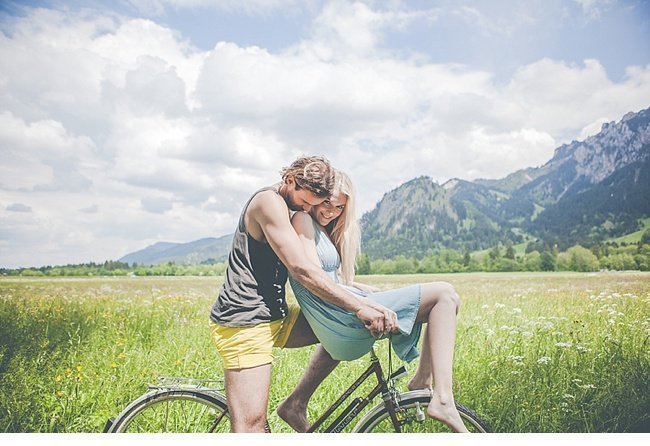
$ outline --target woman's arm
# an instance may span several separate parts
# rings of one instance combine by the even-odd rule
[[[296,212],[291,219],[291,223],[299,238],[303,247],[307,260],[321,268],[321,263],[316,250],[315,231],[311,216],[303,212]]]

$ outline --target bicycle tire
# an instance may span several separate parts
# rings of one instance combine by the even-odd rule
[[[109,432],[114,433],[158,433],[162,432],[181,433],[224,433],[230,431],[230,425],[225,397],[217,392],[209,390],[175,389],[160,389],[148,393],[134,401],[118,415],[112,423]]]
[[[400,416],[402,424],[401,428],[402,432],[411,433],[421,433],[452,432],[449,428],[443,423],[426,416],[426,410],[431,398],[431,393],[427,390],[419,390],[399,394],[397,398],[400,408],[404,410]],[[395,432],[395,428],[385,404],[381,403],[375,407],[358,422],[353,431],[361,433],[376,433]],[[456,401],[456,406],[464,423],[470,432],[479,433],[485,433],[490,432],[489,425],[470,409]],[[415,416],[418,408],[421,412],[419,417]]]

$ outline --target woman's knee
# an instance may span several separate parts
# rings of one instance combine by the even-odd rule
[[[447,282],[434,282],[431,284],[435,287],[436,293],[436,302],[443,302],[454,306],[459,309],[461,302],[460,297],[453,286],[453,285]]]

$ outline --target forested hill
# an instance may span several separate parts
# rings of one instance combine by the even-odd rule
[[[610,238],[633,232],[640,228],[640,219],[650,215],[650,108],[636,113],[628,113],[619,122],[604,124],[600,133],[583,141],[575,141],[557,148],[552,159],[542,166],[517,171],[500,180],[477,180],[472,182],[454,179],[440,185],[425,176],[414,179],[385,194],[373,210],[363,215],[363,252],[374,258],[389,258],[399,255],[422,257],[443,248],[473,251],[491,247],[497,244],[517,243],[536,239],[563,249],[578,243],[588,246]]]

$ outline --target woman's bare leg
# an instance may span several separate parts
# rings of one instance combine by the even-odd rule
[[[307,407],[311,397],[326,377],[335,369],[339,362],[333,359],[322,346],[318,345],[311,358],[306,370],[297,386],[287,398],[279,404],[276,410],[277,415],[298,432],[306,432],[310,426],[307,417]],[[301,311],[284,348],[299,348],[318,343],[318,340]]]
[[[307,408],[309,400],[318,387],[331,372],[335,369],[339,362],[333,359],[325,349],[320,345],[318,345],[311,358],[306,370],[297,386],[289,396],[277,407],[276,411],[277,415],[293,428],[297,432],[307,432],[310,425],[307,419]]]
[[[414,386],[427,387],[427,377],[432,374],[434,386],[432,399],[426,413],[433,418],[441,421],[457,432],[468,432],[455,406],[452,388],[452,374],[456,327],[456,317],[460,304],[460,300],[454,289],[450,284],[443,282],[436,282],[421,285],[421,302],[417,320],[428,323],[423,341],[421,364],[414,378],[409,384]]]
[[[428,339],[429,337],[429,324],[427,324],[424,329],[423,340],[420,357],[417,370],[416,370],[415,374],[407,384],[408,390],[432,389],[432,379],[433,375],[432,366],[431,350]]]

